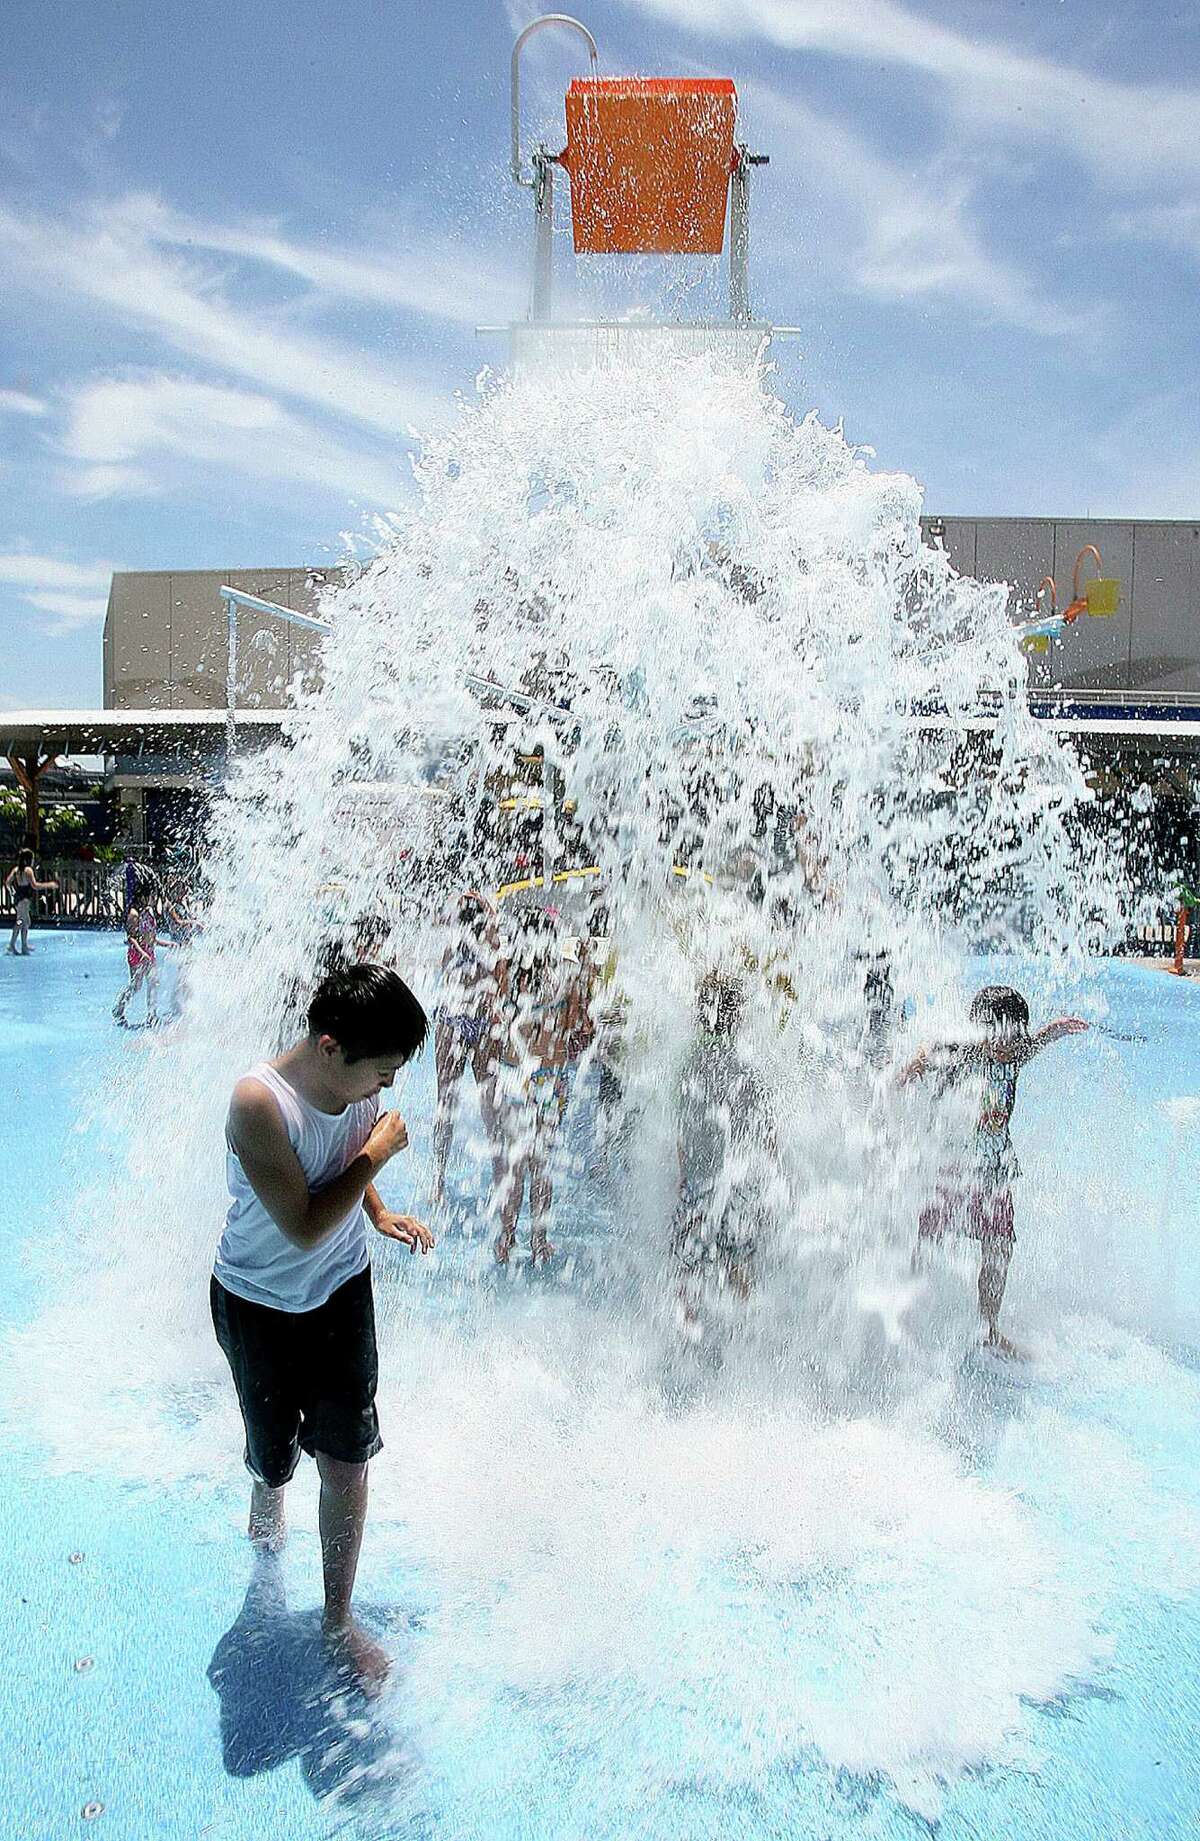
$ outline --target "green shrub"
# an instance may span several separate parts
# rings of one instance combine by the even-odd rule
[[[81,811],[76,807],[68,805],[61,805],[48,809],[44,815],[42,827],[44,838],[56,841],[71,841],[81,832],[86,829],[86,821]]]
[[[24,830],[26,819],[26,807],[23,795],[14,789],[0,787],[0,823]]]

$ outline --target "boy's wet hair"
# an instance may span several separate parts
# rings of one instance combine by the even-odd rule
[[[18,868],[32,868],[34,861],[34,852],[28,848],[22,848],[18,854]]]
[[[362,964],[335,968],[321,980],[310,1004],[306,1020],[312,1036],[328,1035],[338,1043],[348,1064],[372,1057],[396,1056],[402,1064],[412,1059],[424,1045],[428,1030],[427,1016],[417,998],[395,971],[378,965]]]
[[[982,988],[971,1002],[969,1014],[973,1022],[1013,1033],[1028,1033],[1030,1018],[1029,1007],[1023,996],[1012,987],[995,986]]]

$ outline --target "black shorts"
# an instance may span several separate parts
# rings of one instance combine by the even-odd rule
[[[308,1312],[292,1313],[245,1300],[211,1278],[210,1297],[215,1333],[232,1371],[246,1432],[245,1462],[253,1477],[271,1487],[281,1487],[293,1475],[302,1450],[314,1456],[318,1451],[345,1463],[363,1464],[382,1449],[375,1403],[378,1365],[370,1267],[341,1285],[325,1303]]]

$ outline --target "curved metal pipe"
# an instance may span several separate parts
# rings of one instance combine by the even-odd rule
[[[596,41],[586,26],[572,16],[561,14],[547,14],[533,21],[521,32],[514,43],[511,65],[511,166],[512,176],[516,183],[523,186],[531,186],[535,180],[523,176],[521,168],[519,88],[519,61],[521,52],[530,37],[544,27],[554,25],[566,26],[581,34],[587,43],[592,76],[596,74],[598,55]]]

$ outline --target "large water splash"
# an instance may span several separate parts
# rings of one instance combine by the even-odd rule
[[[565,929],[588,932],[589,900],[607,909],[625,1010],[623,1153],[603,1192],[587,1288],[495,1292],[485,1234],[450,1242],[421,1288],[381,1275],[384,1419],[392,1455],[378,1467],[376,1540],[421,1558],[440,1606],[411,1665],[412,1720],[430,1757],[470,1756],[479,1783],[497,1746],[599,1745],[621,1706],[626,1766],[594,1784],[583,1832],[599,1834],[644,1787],[709,1783],[722,1793],[813,1751],[857,1773],[885,1772],[922,1807],[956,1768],[1005,1753],[1023,1696],[1049,1696],[1100,1653],[1089,1620],[1097,1580],[1067,1577],[1045,1525],[971,1471],[958,1363],[975,1330],[967,1282],[915,1282],[909,1269],[915,1213],[938,1152],[931,1119],[902,1105],[892,1075],[913,1029],[959,1033],[962,971],[981,948],[1039,965],[1042,985],[1077,974],[1117,920],[1079,761],[1029,717],[1005,588],[963,580],[919,534],[920,493],[815,420],[794,421],[757,368],[658,344],[623,362],[536,369],[491,385],[417,467],[417,496],[356,580],[330,597],[322,690],[301,701],[287,746],[242,763],[215,815],[208,928],[195,954],[187,1023],[104,1102],[133,1147],[111,1195],[88,1200],[89,1308],[68,1297],[38,1329],[41,1375],[59,1358],[88,1379],[92,1452],[135,1474],[229,1473],[237,1432],[202,1313],[206,1271],[222,1212],[221,1124],[232,1079],[292,1029],[321,953],[362,920],[431,1006],[458,892],[583,866],[596,870]],[[716,966],[747,991],[745,1049],[769,1092],[780,1138],[773,1240],[718,1370],[681,1388],[668,1235],[674,1199],[674,1104],[699,976]],[[567,1250],[588,1211],[589,1176],[559,1187],[557,1230]],[[514,763],[536,762],[537,810]],[[885,956],[893,1008],[870,985]],[[433,1396],[415,1422],[405,1416],[415,1386]],[[963,727],[986,710],[995,720],[987,739]]]

